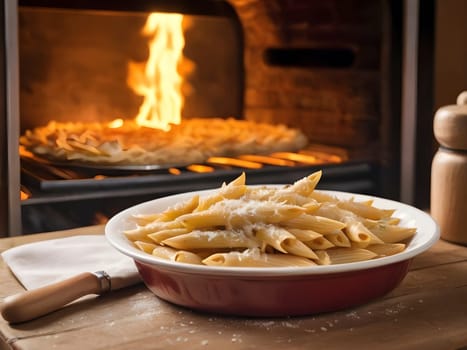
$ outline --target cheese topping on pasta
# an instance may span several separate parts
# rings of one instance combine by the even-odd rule
[[[358,202],[353,199],[340,199],[315,189],[323,173],[319,170],[287,186],[247,186],[245,173],[204,197],[197,195],[162,212],[135,216],[136,228],[123,233],[137,247],[147,253],[165,259],[186,263],[220,266],[252,267],[307,266],[348,263],[367,260],[399,253],[405,249],[408,240],[416,233],[416,229],[399,225],[399,219],[393,216],[394,210],[377,208],[371,201]]]

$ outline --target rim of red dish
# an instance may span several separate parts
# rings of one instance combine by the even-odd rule
[[[151,265],[155,268],[193,274],[233,276],[262,276],[323,275],[369,269],[400,262],[411,259],[429,249],[435,242],[439,240],[440,232],[439,226],[429,214],[415,207],[399,202],[374,196],[345,192],[319,190],[323,192],[344,199],[352,197],[357,201],[373,200],[376,207],[396,210],[394,216],[401,219],[401,225],[416,227],[417,232],[408,244],[404,251],[391,256],[358,262],[332,265],[323,265],[304,267],[226,267],[199,265],[175,262],[155,257],[136,248],[123,234],[123,230],[136,226],[130,219],[131,215],[139,213],[153,213],[158,206],[165,208],[182,200],[189,198],[195,194],[205,195],[217,189],[194,191],[160,198],[135,205],[118,213],[109,220],[105,227],[105,235],[108,241],[115,249],[137,261]],[[253,185],[248,187],[261,186],[284,186],[282,185]]]

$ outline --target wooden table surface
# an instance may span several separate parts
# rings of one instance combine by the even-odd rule
[[[72,304],[58,311],[38,319],[20,324],[12,325],[0,318],[0,349],[217,349],[309,349],[313,348],[336,349],[467,349],[467,247],[440,241],[430,250],[415,258],[408,275],[399,287],[382,298],[364,305],[343,311],[304,317],[276,318],[246,318],[228,317],[195,312],[172,305],[160,300],[141,284]],[[0,252],[15,246],[35,241],[80,234],[94,234],[103,232],[102,225],[72,230],[0,239]],[[3,261],[0,261],[0,298],[5,297],[23,290]]]

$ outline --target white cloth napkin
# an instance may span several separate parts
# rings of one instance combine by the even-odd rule
[[[119,266],[126,272],[137,273],[133,260],[117,251],[108,243],[103,235],[82,235],[36,242],[15,247],[7,250],[1,254],[4,261],[16,277],[26,289],[33,289],[68,278],[83,272],[93,272],[101,270],[105,271],[111,266]]]

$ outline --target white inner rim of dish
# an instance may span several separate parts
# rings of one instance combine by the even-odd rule
[[[133,206],[120,212],[110,219],[105,227],[105,234],[108,241],[115,249],[137,261],[151,265],[155,268],[183,273],[224,276],[263,277],[276,276],[317,275],[339,273],[375,268],[400,262],[410,259],[429,249],[439,238],[439,227],[430,215],[423,211],[412,206],[392,200],[366,195],[336,191],[316,190],[335,196],[340,199],[348,199],[353,197],[355,201],[373,200],[373,206],[384,209],[395,209],[393,216],[399,218],[401,226],[417,228],[417,232],[408,244],[404,251],[393,255],[359,262],[331,265],[322,265],[306,267],[224,267],[199,265],[175,262],[159,258],[146,253],[133,246],[123,233],[124,230],[135,228],[136,224],[130,217],[135,214],[148,214],[162,211],[175,204],[190,198],[195,194],[202,196],[213,192],[217,189],[189,192],[156,199]],[[280,187],[284,185],[249,185],[249,187],[262,186],[273,186]]]

